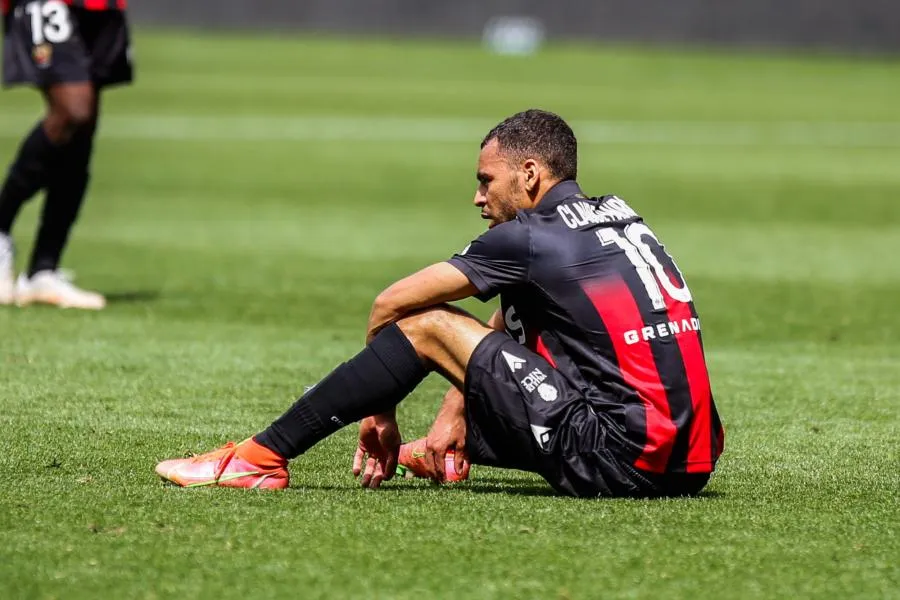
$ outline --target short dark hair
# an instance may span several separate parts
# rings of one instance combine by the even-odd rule
[[[547,167],[553,176],[562,180],[577,178],[577,141],[571,128],[561,117],[551,112],[535,109],[529,109],[507,118],[497,125],[486,135],[481,144],[482,149],[493,139],[497,139],[500,150],[515,160],[523,160],[533,158],[541,160]]]

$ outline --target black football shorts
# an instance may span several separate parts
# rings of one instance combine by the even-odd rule
[[[3,85],[29,84],[45,89],[59,83],[92,82],[99,87],[131,82],[133,77],[130,50],[130,37],[125,15],[122,11],[91,11],[69,6],[60,0],[35,0],[17,4],[4,19],[3,60]]]
[[[472,463],[534,472],[540,475],[559,493],[581,497],[611,496],[640,497],[696,494],[705,484],[709,476],[677,476],[673,486],[663,477],[640,472],[625,458],[620,441],[623,434],[608,417],[594,408],[590,401],[542,357],[517,343],[506,334],[496,332],[488,335],[476,348],[467,367],[465,386],[467,429],[467,449]]]

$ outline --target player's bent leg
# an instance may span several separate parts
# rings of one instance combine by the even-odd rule
[[[259,461],[261,456],[275,457],[282,463],[301,454],[342,427],[370,415],[383,413],[394,407],[426,377],[428,370],[408,340],[396,325],[390,325],[380,332],[359,354],[338,366],[328,375],[309,390],[269,427],[235,449],[235,456],[259,467],[267,467]],[[208,476],[218,472],[219,454],[199,456],[192,469],[201,471],[209,485],[219,484],[219,478]],[[166,480],[185,486],[185,481],[177,476],[169,476],[163,466],[157,470]],[[207,463],[202,468],[196,463]]]
[[[470,314],[450,305],[441,305],[413,313],[399,320],[396,324],[410,342],[422,360],[426,362],[432,369],[441,372],[457,389],[462,389],[465,383],[466,370],[471,356],[481,341],[494,331]]]
[[[306,393],[285,413],[265,430],[243,443],[191,459],[191,463],[165,461],[157,467],[157,474],[177,485],[226,485],[232,479],[224,480],[223,475],[235,458],[242,461],[235,480],[259,476],[251,471],[282,468],[286,460],[298,456],[347,424],[391,410],[423,380],[430,370],[437,369],[461,383],[465,376],[465,364],[474,348],[491,330],[472,317],[449,307],[419,313],[406,319],[405,325],[393,324],[384,328],[359,354],[339,366]],[[228,459],[223,470],[223,457]]]

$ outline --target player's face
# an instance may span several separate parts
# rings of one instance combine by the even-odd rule
[[[514,219],[518,210],[529,206],[530,199],[522,183],[521,173],[507,159],[499,150],[499,143],[494,138],[480,152],[476,177],[479,183],[473,203],[481,209],[481,217],[490,221],[489,227]]]

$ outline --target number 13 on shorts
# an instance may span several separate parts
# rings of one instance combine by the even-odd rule
[[[65,42],[72,36],[73,28],[69,8],[62,0],[49,0],[43,1],[35,0],[24,5],[24,11],[30,20],[30,26],[33,44],[37,46],[45,43],[56,44]]]

